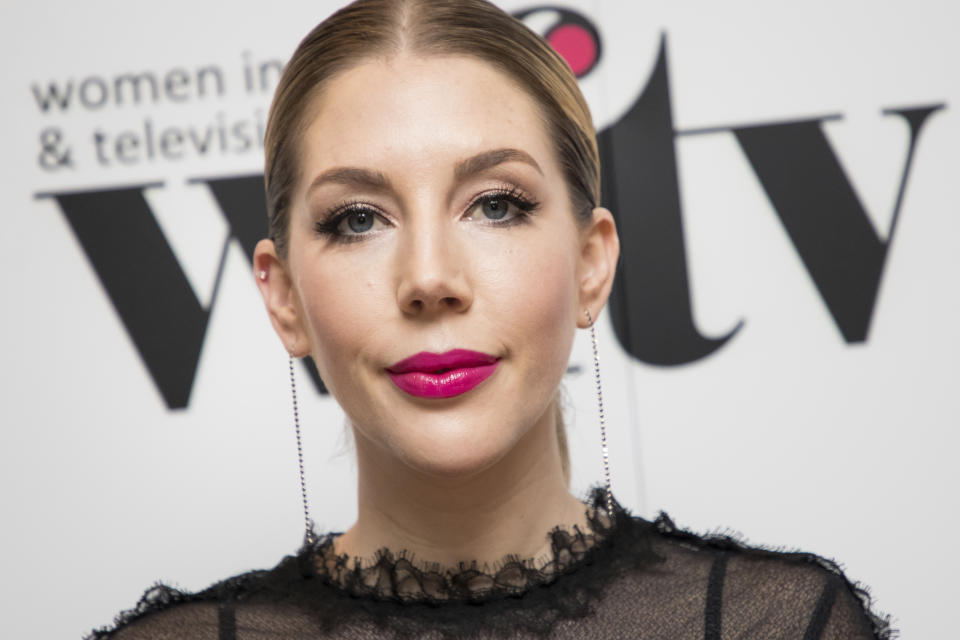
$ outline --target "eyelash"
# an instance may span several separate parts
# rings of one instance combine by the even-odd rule
[[[507,188],[500,188],[490,192],[486,192],[474,198],[467,208],[468,212],[477,206],[493,200],[504,200],[515,206],[518,212],[516,216],[502,222],[491,220],[487,223],[496,226],[509,226],[528,222],[530,216],[540,207],[540,203],[526,196],[521,189],[515,186]]]
[[[516,208],[516,215],[503,221],[487,220],[486,225],[505,227],[528,222],[530,217],[540,206],[540,202],[526,196],[521,189],[515,186],[497,188],[474,197],[464,212],[470,212],[475,208],[493,200],[505,200]],[[357,234],[343,233],[339,228],[349,215],[361,212],[369,214],[382,219],[383,217],[375,208],[362,201],[348,201],[331,209],[325,214],[324,219],[315,223],[315,230],[318,234],[330,237],[332,241],[344,243],[360,241],[368,234],[364,233]]]
[[[361,201],[349,201],[331,209],[324,215],[324,219],[315,223],[315,230],[318,234],[329,237],[335,242],[353,242],[361,240],[365,234],[345,234],[338,229],[350,214],[362,212],[378,217],[382,217],[376,209]]]

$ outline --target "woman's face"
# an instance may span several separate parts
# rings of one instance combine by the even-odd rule
[[[300,179],[291,199],[289,251],[286,263],[271,262],[272,300],[290,303],[289,327],[272,311],[274,322],[289,348],[312,355],[326,384],[346,412],[358,438],[421,472],[446,476],[470,475],[495,463],[548,413],[567,363],[576,326],[584,322],[586,305],[597,314],[595,299],[583,303],[583,282],[598,278],[584,230],[575,221],[561,169],[537,106],[528,95],[492,66],[468,57],[425,57],[403,54],[390,59],[369,61],[334,78],[306,112],[306,126],[301,138]]]

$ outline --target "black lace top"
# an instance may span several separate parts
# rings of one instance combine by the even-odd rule
[[[508,556],[494,568],[463,564],[453,570],[415,563],[404,555],[382,550],[371,561],[356,563],[334,553],[332,534],[288,557],[272,570],[246,573],[218,583],[198,593],[186,593],[159,584],[148,590],[134,609],[120,614],[113,628],[94,631],[89,639],[143,640],[190,639],[204,640],[432,638],[646,638],[679,639],[773,638],[814,640],[893,638],[887,619],[870,612],[867,592],[849,582],[833,562],[812,554],[776,552],[746,547],[728,536],[698,536],[678,529],[664,513],[653,523],[635,517],[616,505],[613,524],[602,509],[602,493],[596,491],[588,508],[589,531],[556,529],[549,533],[551,556],[543,563]]]

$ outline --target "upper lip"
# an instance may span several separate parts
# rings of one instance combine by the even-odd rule
[[[443,353],[421,352],[404,359],[387,368],[388,372],[398,374],[413,372],[438,373],[453,369],[474,367],[492,364],[497,361],[497,357],[485,353],[463,349],[455,349]]]

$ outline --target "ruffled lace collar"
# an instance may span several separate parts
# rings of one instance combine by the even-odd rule
[[[308,566],[313,575],[332,587],[351,596],[403,602],[481,602],[508,596],[519,596],[535,587],[546,585],[588,563],[597,550],[611,536],[614,526],[603,507],[602,492],[594,491],[586,504],[587,530],[574,526],[572,530],[557,527],[549,532],[550,552],[540,561],[509,555],[493,566],[464,563],[452,568],[443,568],[436,564],[415,561],[404,551],[396,552],[383,548],[367,560],[349,559],[347,555],[335,553],[334,543],[339,534],[328,534],[320,538],[307,552],[309,559]],[[623,514],[622,509],[616,504],[615,514]]]
[[[119,614],[112,629],[96,629],[89,638],[101,639],[142,617],[190,602],[238,603],[242,602],[281,603],[286,610],[306,612],[320,627],[323,636],[353,625],[372,625],[376,629],[389,629],[398,637],[414,637],[429,627],[439,637],[513,637],[522,632],[548,638],[557,622],[588,617],[606,588],[624,574],[660,560],[650,546],[649,524],[634,518],[614,501],[614,522],[609,521],[603,508],[603,491],[597,489],[587,504],[587,530],[556,528],[548,533],[552,548],[544,563],[507,556],[491,570],[471,564],[448,570],[416,563],[403,554],[382,550],[368,563],[357,564],[333,552],[334,534],[324,536],[268,571],[253,571],[221,581],[198,593],[184,592],[159,583],[147,591],[135,608]]]
[[[606,598],[612,597],[614,610],[630,611],[639,586],[659,590],[666,584],[678,587],[662,600],[666,616],[689,617],[691,602],[702,602],[702,589],[711,590],[701,563],[684,562],[685,570],[672,569],[667,583],[647,582],[645,571],[666,561],[672,554],[704,552],[701,559],[713,567],[728,553],[742,553],[752,558],[776,560],[786,576],[795,575],[788,565],[811,565],[827,572],[826,578],[847,589],[862,606],[876,638],[892,638],[888,618],[871,613],[869,596],[864,589],[849,582],[835,563],[811,554],[777,552],[745,546],[741,541],[724,535],[698,536],[677,528],[664,513],[653,523],[634,517],[615,503],[613,523],[604,516],[602,490],[595,490],[587,506],[588,527],[569,531],[557,528],[548,533],[552,549],[542,563],[507,556],[491,570],[471,564],[450,570],[414,563],[402,553],[380,552],[368,563],[354,563],[332,551],[336,535],[328,535],[267,571],[254,571],[228,578],[194,594],[158,584],[147,591],[135,608],[120,613],[112,628],[95,629],[88,638],[107,639],[120,629],[147,616],[189,603],[208,603],[229,624],[220,631],[234,629],[236,607],[254,607],[259,615],[273,614],[297,628],[312,624],[323,638],[345,630],[349,636],[377,637],[381,629],[390,637],[420,637],[429,629],[431,637],[454,638],[514,637],[525,634],[543,638],[553,637],[558,624],[596,615]],[[158,618],[156,628],[146,622],[143,637],[192,637],[199,609],[189,608],[182,617]],[[643,615],[623,619],[634,628],[645,621]],[[591,627],[587,623],[583,637],[592,637]],[[184,633],[176,634],[176,624],[179,619]]]

